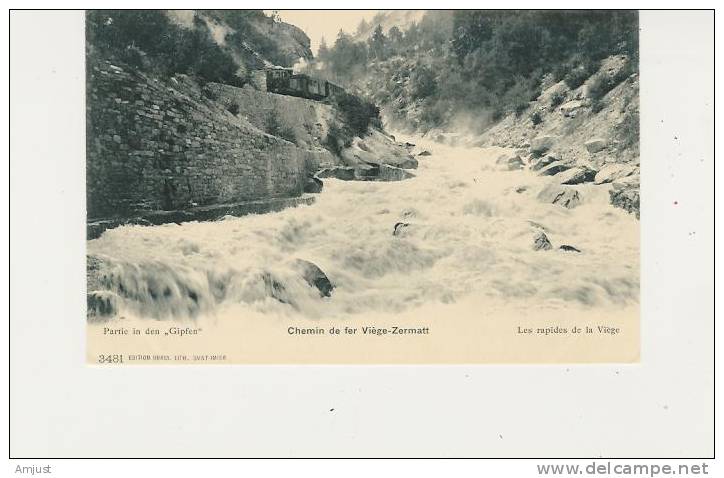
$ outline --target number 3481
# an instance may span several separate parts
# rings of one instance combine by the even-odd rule
[[[102,354],[98,356],[98,363],[103,364],[119,364],[124,363],[123,356],[122,354],[110,354],[106,355]]]

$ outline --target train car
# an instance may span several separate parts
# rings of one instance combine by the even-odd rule
[[[325,98],[326,94],[324,82],[304,74],[299,74],[290,76],[289,85],[290,94],[289,94],[306,98],[318,100]]]
[[[305,74],[294,74],[292,69],[271,68],[266,71],[266,89],[270,92],[318,100],[339,95],[344,92],[343,88],[331,82],[311,77]]]
[[[331,98],[335,98],[333,97],[338,96],[344,93],[345,91],[342,87],[333,83],[329,81],[326,81],[326,89],[325,94],[326,92],[326,97]]]
[[[287,69],[277,68],[271,69],[272,68],[266,70],[266,87],[267,91],[276,93],[285,94],[289,87],[289,81],[293,73],[293,69]]]

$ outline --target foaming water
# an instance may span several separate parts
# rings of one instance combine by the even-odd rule
[[[552,179],[539,177],[527,171],[498,171],[495,164],[502,148],[470,148],[442,146],[411,138],[434,155],[422,158],[415,178],[399,182],[356,182],[327,179],[315,204],[272,213],[200,223],[195,222],[157,226],[125,226],[107,231],[99,238],[88,242],[88,253],[103,258],[106,264],[104,287],[118,294],[120,314],[134,317],[196,319],[256,315],[318,319],[328,317],[340,318],[362,314],[400,313],[426,307],[437,310],[442,304],[451,314],[472,301],[490,311],[576,308],[620,309],[637,304],[639,293],[639,226],[634,217],[609,205],[606,186],[582,185],[583,204],[572,210],[538,201],[537,194]],[[295,258],[310,261],[324,271],[335,287],[330,297],[324,297],[306,282],[294,265]],[[536,232],[543,228],[554,247],[551,251],[534,251],[532,246]],[[573,245],[580,253],[559,251],[559,245]]]

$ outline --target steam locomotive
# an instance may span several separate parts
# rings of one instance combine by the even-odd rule
[[[316,100],[321,100],[327,98],[333,98],[345,93],[345,90],[340,86],[328,81],[311,77],[305,74],[294,74],[292,69],[279,68],[266,70],[266,90],[270,92]]]

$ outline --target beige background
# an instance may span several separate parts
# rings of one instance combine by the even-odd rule
[[[642,198],[642,285],[641,364],[631,365],[443,366],[367,366],[86,367],[84,304],[84,170],[83,28],[81,14],[17,12],[12,14],[11,213],[11,372],[12,426],[11,456],[630,456],[704,456],[713,453],[712,340],[713,310],[712,255],[713,247],[712,12],[646,12],[641,15]],[[669,205],[676,199],[680,205],[674,212]]]

